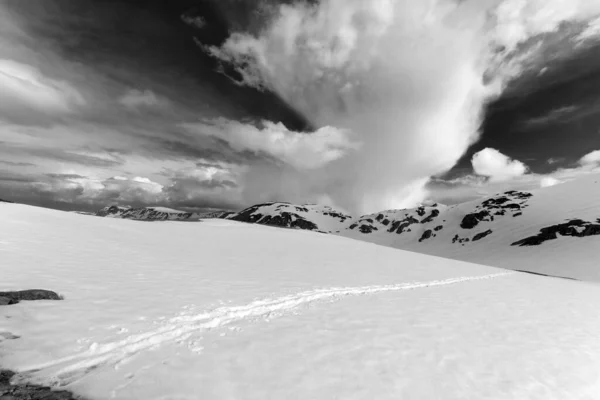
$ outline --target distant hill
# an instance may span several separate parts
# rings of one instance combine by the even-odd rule
[[[297,205],[286,203],[275,202],[256,205],[234,214],[228,216],[227,219],[243,222],[272,226],[297,229],[317,231],[325,233],[334,233],[342,231],[350,224],[352,217],[344,213],[338,211],[328,206],[316,205]]]
[[[167,220],[180,221],[197,221],[202,219],[217,218],[224,218],[232,213],[224,211],[202,213],[190,213],[163,207],[148,207],[136,208],[125,206],[112,205],[104,208],[95,213],[96,216],[114,218],[149,221],[163,221]]]

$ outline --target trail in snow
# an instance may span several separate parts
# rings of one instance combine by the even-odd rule
[[[77,381],[93,370],[102,366],[109,365],[115,368],[141,352],[154,349],[162,345],[172,343],[182,343],[195,334],[223,327],[234,323],[261,317],[266,319],[274,316],[278,316],[313,302],[338,299],[347,296],[355,296],[449,285],[465,282],[498,278],[515,274],[514,271],[480,276],[462,277],[426,282],[405,283],[393,285],[367,286],[360,287],[317,289],[271,299],[257,300],[246,305],[221,307],[213,310],[195,315],[177,316],[167,321],[164,326],[156,330],[130,336],[123,340],[102,344],[94,343],[86,351],[42,364],[33,365],[19,370],[24,379],[31,378],[36,382],[54,386],[63,386]]]

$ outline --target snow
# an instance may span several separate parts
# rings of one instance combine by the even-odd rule
[[[600,287],[593,284],[531,275],[397,250],[337,236],[219,220],[190,223],[168,221],[150,224],[133,220],[99,218],[14,204],[0,204],[0,290],[39,288],[54,290],[65,296],[65,301],[24,302],[0,309],[0,331],[12,334],[0,335],[0,366],[21,372],[19,379],[65,387],[91,399],[365,399],[595,399],[600,391],[600,313]]]
[[[432,209],[438,209],[440,214],[430,222],[413,224],[408,228],[412,231],[399,234],[387,232],[389,228],[374,220],[373,225],[379,229],[367,234],[361,233],[358,229],[341,231],[340,235],[405,250],[504,268],[529,271],[584,280],[600,282],[600,268],[597,263],[600,258],[600,236],[580,237],[562,237],[547,241],[538,246],[525,247],[511,246],[514,242],[537,234],[542,228],[566,222],[577,218],[594,223],[600,219],[600,174],[591,174],[572,181],[531,191],[532,198],[511,200],[511,203],[518,203],[525,207],[512,211],[508,210],[504,216],[494,216],[494,221],[484,220],[472,229],[461,229],[460,224],[465,215],[481,210],[483,199],[452,206],[425,207],[426,215],[418,216],[414,210],[389,211],[362,217],[354,223],[383,214],[385,218],[402,219],[406,213],[420,221],[429,215]],[[419,242],[425,230],[432,230],[443,225],[443,230],[433,232],[435,236]],[[476,242],[471,241],[474,235],[491,230],[491,234]],[[458,234],[462,238],[471,238],[467,243],[453,243],[452,239]],[[500,193],[496,198],[505,196]]]

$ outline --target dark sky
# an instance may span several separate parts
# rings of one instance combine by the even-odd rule
[[[543,75],[515,81],[504,95],[490,103],[486,110],[480,140],[470,148],[453,172],[470,168],[470,161],[473,154],[487,147],[494,148],[511,157],[524,162],[536,173],[548,173],[559,167],[569,167],[584,155],[600,148],[600,47],[595,46],[587,49],[569,59],[557,62]]]
[[[209,54],[208,46],[219,48],[236,33],[257,34],[278,14],[281,4],[298,5],[294,0],[50,0],[38,1],[4,0],[0,5],[0,198],[53,208],[94,210],[109,204],[162,205],[183,209],[241,208],[253,202],[270,200],[344,202],[348,196],[357,198],[348,207],[363,200],[370,185],[351,187],[352,178],[361,174],[360,163],[335,164],[346,153],[365,151],[381,169],[423,168],[428,172],[438,156],[420,155],[414,163],[386,164],[376,151],[393,154],[393,147],[404,148],[403,141],[382,136],[382,144],[365,143],[379,138],[367,131],[353,133],[364,138],[360,146],[337,131],[322,132],[326,145],[304,135],[340,119],[310,118],[306,110],[318,109],[319,104],[302,104],[303,91],[302,82],[286,81],[280,71],[260,71],[272,85],[298,84],[297,92],[240,84],[251,60],[235,59],[236,64],[226,62],[227,54]],[[480,136],[459,161],[429,187],[432,197],[450,202],[482,194],[481,181],[474,176],[471,161],[474,154],[488,147],[527,165],[531,177],[577,167],[581,157],[600,148],[598,100],[600,96],[600,48],[588,45],[567,53],[568,42],[549,41],[543,64],[513,80],[500,96],[486,105]],[[383,107],[396,107],[411,120],[414,96],[431,108],[427,95],[421,96],[419,86],[433,90],[418,70],[412,78],[409,65],[403,94],[387,93],[379,99]],[[383,23],[368,13],[355,16],[352,27],[378,26]],[[416,132],[401,132],[409,146],[419,142]],[[334,37],[330,51],[344,53],[340,37]],[[444,79],[443,66],[435,65],[430,79]],[[331,100],[352,113],[352,108],[335,96]],[[306,61],[290,56],[290,64]],[[458,185],[459,195],[448,195]],[[376,76],[364,80],[379,83]],[[397,102],[387,105],[385,96]]]

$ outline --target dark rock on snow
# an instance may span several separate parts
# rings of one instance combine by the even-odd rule
[[[420,237],[419,242],[421,242],[428,239],[432,237],[433,233],[433,231],[431,230],[426,230],[423,234],[421,238]]]
[[[563,236],[579,237],[579,238],[583,237],[600,235],[600,224],[597,224],[579,219],[575,219],[564,223],[542,228],[537,235],[529,237],[513,243],[512,246],[536,246],[545,242],[545,241],[557,239],[559,234]]]
[[[421,221],[421,223],[427,223],[432,222],[435,217],[439,216],[440,212],[439,210],[435,209],[434,209],[429,216]]]
[[[474,236],[472,240],[474,241],[478,241],[488,236],[494,232],[491,230],[487,230],[487,231],[480,233]]]
[[[2,301],[7,301],[1,299],[8,299],[8,303],[6,305],[14,304],[18,303],[23,300],[27,301],[36,300],[62,300],[63,298],[56,293],[48,290],[33,289],[33,290],[14,291],[4,292],[0,292],[0,305],[2,305]]]
[[[15,373],[7,370],[0,370],[0,400],[81,400],[81,397],[77,397],[68,391],[53,390],[49,387],[25,384],[11,385],[10,381],[14,377]]]
[[[481,221],[485,220],[486,217],[490,216],[489,212],[484,210],[479,212],[466,215],[461,222],[460,226],[464,229],[471,229],[478,225]]]
[[[393,222],[391,228],[387,231],[391,233],[395,232],[398,234],[402,234],[404,231],[406,229],[411,225],[419,223],[419,221],[410,215],[409,217],[405,218],[405,219]]]

